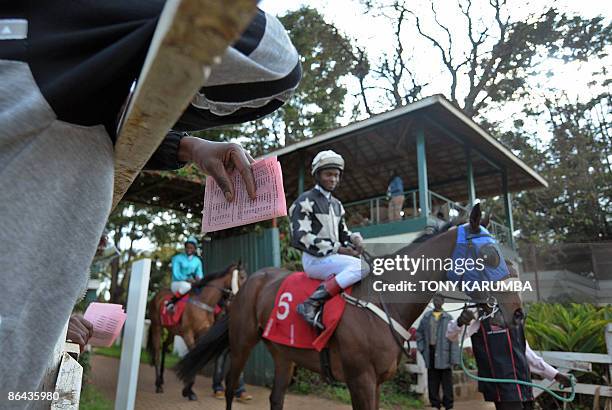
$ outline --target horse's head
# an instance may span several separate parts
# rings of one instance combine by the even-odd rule
[[[247,276],[247,271],[243,268],[241,259],[236,263],[234,263],[229,266],[226,271],[226,277],[229,281],[226,287],[231,290],[232,295],[236,295],[239,289],[246,280]]]
[[[489,240],[479,247],[477,257],[484,259],[484,272],[486,277],[508,283],[519,280],[519,274],[512,262],[504,258],[498,245],[496,240],[489,236]],[[520,292],[514,291],[503,292],[477,293],[470,295],[476,299],[483,300],[492,295],[498,302],[505,324],[521,324],[523,320],[522,302]],[[487,212],[487,216],[483,220],[480,204],[476,204],[471,211],[469,219],[469,232],[473,235],[478,235],[486,231],[491,221],[491,214]],[[490,305],[483,308],[490,311]]]

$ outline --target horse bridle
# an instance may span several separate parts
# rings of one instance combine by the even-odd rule
[[[451,310],[445,312],[452,312],[486,305],[491,311],[483,315],[479,315],[478,320],[482,320],[494,317],[497,312],[499,312],[499,304],[496,298],[492,295],[488,294],[486,300],[476,300],[472,298],[468,299],[446,296],[443,297],[450,299],[464,302],[464,306],[460,308]],[[403,354],[408,358],[410,358],[410,352],[398,337],[398,333],[393,324],[394,320],[390,313],[387,305],[383,299],[382,293],[379,293],[379,302],[382,307],[387,318],[386,322],[387,322],[393,338]],[[361,255],[367,264],[371,267],[374,257],[365,250],[363,250]],[[467,303],[471,301],[471,305]]]

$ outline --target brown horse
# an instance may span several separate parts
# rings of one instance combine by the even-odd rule
[[[180,324],[173,327],[166,327],[168,334],[162,344],[162,328],[160,313],[162,304],[167,296],[173,293],[168,289],[161,289],[149,303],[149,314],[151,322],[149,333],[148,347],[152,363],[155,367],[156,377],[156,393],[163,393],[165,354],[172,343],[175,335],[181,336],[190,350],[197,339],[209,330],[215,321],[214,309],[222,299],[226,299],[238,292],[240,284],[244,282],[246,275],[240,263],[228,265],[225,270],[219,272],[207,274],[202,280],[193,284],[192,290],[183,297],[189,298],[182,316]],[[182,395],[194,401],[196,397],[192,390],[193,380],[186,382]]]
[[[402,353],[402,343],[386,323],[370,311],[347,304],[345,311],[328,345],[330,353],[331,369],[334,378],[347,384],[354,409],[367,410],[379,409],[380,385],[394,376]],[[178,374],[183,380],[190,379],[195,373],[229,344],[231,357],[231,367],[226,379],[226,409],[231,410],[234,388],[252,349],[261,338],[262,331],[273,309],[276,295],[282,282],[291,272],[274,268],[265,268],[251,275],[234,300],[227,319],[220,319],[178,365]],[[293,348],[264,340],[275,362],[274,382],[270,398],[270,408],[276,410],[283,409],[284,396],[291,379],[294,364],[322,374],[319,353],[314,350]],[[416,242],[402,249],[391,257],[406,255],[411,258],[449,258],[452,254],[457,237],[457,229],[448,227],[445,231],[423,236]],[[433,292],[424,292],[412,300],[385,305],[389,315],[406,329],[416,320],[428,304]],[[385,271],[385,280],[389,282],[409,281],[417,284],[421,281],[445,281],[447,273],[443,271],[427,271],[419,270],[412,277],[403,271]],[[361,283],[354,285],[352,296],[380,305],[379,297],[370,294],[372,274]],[[470,230],[480,232],[481,209],[476,204],[470,216]],[[508,302],[503,309],[513,313],[520,305],[520,299],[514,298],[511,307]]]

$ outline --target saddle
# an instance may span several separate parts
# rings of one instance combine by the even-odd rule
[[[181,298],[177,300],[174,304],[172,309],[169,309],[168,306],[169,301],[173,298],[173,294],[169,294],[162,299],[160,310],[160,314],[161,322],[162,326],[167,327],[173,327],[179,325],[189,297],[187,296]]]
[[[264,330],[263,337],[273,342],[297,348],[312,349],[320,351],[324,349],[340,321],[346,305],[345,299],[338,294],[326,302],[322,316],[325,330],[319,333],[316,329],[308,324],[297,312],[297,305],[307,299],[320,284],[319,280],[308,278],[304,272],[294,272],[285,278],[277,293],[274,306]],[[351,287],[343,291],[351,294]]]

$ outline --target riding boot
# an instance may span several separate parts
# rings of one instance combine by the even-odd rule
[[[176,292],[171,299],[167,301],[166,305],[166,309],[169,311],[173,311],[176,303],[179,300],[184,296],[178,292]]]
[[[321,311],[322,313],[322,308],[325,302],[332,297],[338,294],[342,289],[338,284],[334,276],[321,284],[311,295],[311,296],[302,303],[297,306],[297,311],[304,319],[309,324],[322,330],[326,329],[325,328],[322,322]]]

